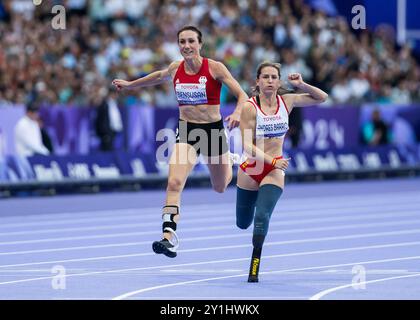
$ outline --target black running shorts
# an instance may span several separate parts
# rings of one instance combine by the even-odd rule
[[[180,119],[176,133],[176,143],[186,143],[194,147],[198,155],[201,154],[205,156],[219,156],[229,151],[229,149],[226,132],[223,123],[222,119],[216,122],[210,123],[194,123],[185,121]]]

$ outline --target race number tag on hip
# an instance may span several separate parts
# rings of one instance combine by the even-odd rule
[[[206,87],[205,83],[196,84],[192,84],[178,83],[175,88],[178,103],[192,105],[204,104],[208,103],[206,91]]]

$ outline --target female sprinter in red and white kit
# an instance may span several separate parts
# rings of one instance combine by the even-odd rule
[[[238,169],[236,215],[238,228],[247,229],[254,221],[253,238],[253,249],[248,282],[258,282],[258,276],[262,247],[268,231],[269,223],[274,208],[284,189],[285,176],[284,172],[288,166],[289,159],[283,158],[283,147],[284,137],[288,129],[288,117],[293,108],[317,104],[325,101],[328,96],[325,92],[304,82],[300,74],[296,73],[288,75],[288,80],[292,85],[305,93],[299,94],[288,93],[283,95],[278,95],[282,91],[280,78],[281,64],[264,61],[257,69],[255,95],[246,101],[242,110],[240,124],[245,160]]]
[[[155,241],[152,247],[155,253],[165,255],[169,257],[176,257],[179,243],[176,230],[180,214],[180,198],[188,176],[196,164],[199,154],[203,155],[207,163],[213,188],[217,192],[223,192],[232,179],[232,164],[230,159],[229,148],[220,111],[220,93],[222,84],[225,84],[237,99],[237,105],[235,111],[225,119],[228,121],[228,128],[233,128],[239,125],[241,109],[248,97],[223,63],[200,56],[200,51],[202,47],[202,33],[195,26],[186,26],[178,31],[178,45],[184,60],[172,62],[167,69],[156,71],[146,76],[133,81],[127,81],[119,79],[114,80],[113,83],[119,90],[139,88],[155,85],[172,80],[179,106],[179,124],[177,132],[177,142],[170,158],[169,173],[166,194],[166,200],[162,212],[163,226],[163,238],[159,241]]]

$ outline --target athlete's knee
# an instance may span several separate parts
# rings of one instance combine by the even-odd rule
[[[243,229],[247,229],[252,223],[254,218],[255,204],[255,203],[248,206],[250,207],[241,206],[237,203],[236,214],[236,224],[238,228]]]
[[[252,223],[254,217],[255,205],[258,194],[259,191],[242,189],[239,185],[237,188],[236,211],[236,225],[241,229],[247,229]]]
[[[170,191],[182,191],[182,183],[181,179],[175,177],[171,177],[168,179],[167,190]]]
[[[215,185],[214,188],[217,192],[223,193],[229,185],[231,183],[232,179],[232,171],[229,171],[223,184],[222,183],[220,184]]]
[[[237,219],[236,222],[237,227],[244,230],[248,228],[251,225],[252,221],[253,220],[248,221],[240,220],[242,219]]]
[[[213,190],[214,190],[219,193],[223,193],[226,189],[227,185],[226,183],[224,184],[220,183],[216,183],[214,184],[213,185]]]
[[[232,170],[230,170],[227,175],[226,182],[226,186],[228,186],[232,180],[233,177]]]
[[[247,222],[236,220],[236,226],[240,229],[244,230],[248,229],[252,222],[252,221]]]

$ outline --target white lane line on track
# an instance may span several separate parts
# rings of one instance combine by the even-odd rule
[[[199,298],[195,297],[181,296],[163,296],[159,295],[159,297],[154,296],[142,296],[140,300],[179,300],[177,301],[184,300],[215,300],[213,299],[222,300],[249,300],[247,301],[254,300],[305,300],[308,298],[305,296],[277,296],[273,295],[269,296],[258,296],[257,298],[252,296],[246,297],[236,296],[228,297],[218,296],[220,295],[214,296],[200,296]],[[130,300],[137,300],[135,297]]]
[[[159,233],[154,231],[143,231],[141,232],[133,232],[129,233],[125,232],[112,234],[105,234],[84,236],[62,237],[53,238],[24,240],[0,242],[0,246],[7,245],[32,244],[37,243],[43,243],[63,241],[69,241],[95,239],[110,238],[144,235],[150,233],[154,234]],[[393,213],[386,213],[367,215],[364,214],[340,217],[333,216],[332,218],[325,218],[303,219],[275,221],[269,223],[272,226],[278,226],[282,225],[286,226],[295,225],[300,225],[308,223],[327,222],[335,222],[365,220],[384,218],[394,218],[396,213],[392,212]],[[234,227],[233,217],[225,218],[227,222],[232,221],[228,226],[215,226],[216,230],[228,229],[232,230]],[[417,209],[412,211],[400,212],[397,218],[400,219],[405,216],[418,215]],[[203,227],[191,228],[187,228],[183,227],[182,232],[192,232],[204,230],[209,230],[210,228]],[[197,224],[197,220],[186,220],[182,225]],[[223,219],[221,218],[213,218],[216,219]],[[277,218],[273,218],[274,221]],[[156,225],[154,222],[152,225]]]
[[[349,288],[353,286],[352,282],[351,284],[347,284],[345,285],[339,286],[322,291],[316,294],[309,298],[309,300],[319,300],[329,294],[343,289]],[[368,281],[358,282],[357,285],[361,285],[375,283],[388,281],[407,278],[419,277],[420,273],[416,273],[416,274],[405,275],[378,279]]]
[[[49,215],[48,221],[41,221],[27,222],[27,217],[23,217],[26,222],[5,223],[0,214],[0,230],[16,227],[25,227],[59,225],[73,223],[99,222],[150,218],[153,219],[160,216],[160,207],[158,208],[136,209],[120,209],[101,211],[91,211],[88,217],[72,219],[64,219],[53,214]],[[338,211],[341,213],[349,212],[350,214],[359,209],[369,209],[378,210],[377,206],[379,202],[387,209],[395,206],[395,210],[400,210],[405,207],[411,207],[416,204],[420,204],[419,201],[412,202],[406,201],[395,205],[395,196],[388,204],[386,199],[379,200],[369,199],[369,202],[358,205],[357,202],[348,201],[347,203],[351,203],[351,207],[343,208],[343,202],[334,200],[334,203],[317,201],[316,204],[312,203],[312,205],[302,206],[300,201],[295,205],[288,204],[284,199],[281,204],[281,212],[297,213],[300,215],[301,212],[319,212],[324,213],[330,211]],[[234,212],[234,203],[226,204],[212,204],[211,209],[208,205],[190,206],[184,206],[181,211],[187,215],[188,212],[200,210],[203,211],[216,212],[221,210],[225,211]],[[112,216],[101,216],[101,212],[112,212]],[[280,211],[280,204],[277,210],[274,211]]]
[[[182,264],[167,265],[148,267],[121,269],[91,272],[75,274],[67,274],[66,277],[78,277],[102,274],[116,273],[145,270],[161,269],[190,266],[205,265],[212,263],[220,263],[248,261],[249,257],[244,258],[228,259],[199,262],[185,263]],[[378,246],[370,246],[369,248],[365,247],[358,247],[339,249],[329,250],[311,251],[288,254],[273,255],[269,256],[264,256],[264,259],[282,258],[292,256],[301,256],[309,254],[310,255],[320,253],[344,252],[371,249],[378,249]],[[51,276],[49,277],[43,277],[10,281],[4,282],[0,282],[0,285],[22,283],[44,280],[48,280],[55,277]],[[377,260],[372,260],[376,263],[411,260],[420,259],[420,256],[409,256],[411,257],[396,258]],[[268,274],[300,271],[304,271],[308,268],[299,268],[296,269],[260,272],[260,274]],[[363,262],[359,262],[324,266],[324,268],[331,268],[359,264],[370,264],[365,261]],[[411,245],[413,243],[401,243],[399,244],[391,244],[386,246],[393,246],[391,247]],[[420,242],[416,243],[420,245]],[[307,270],[311,270],[311,267]],[[320,269],[319,267],[315,269]]]
[[[99,210],[89,210],[70,212],[33,213],[29,214],[21,214],[17,216],[10,216],[2,217],[0,214],[0,219],[3,221],[18,219],[33,220],[37,221],[42,220],[50,220],[52,216],[60,219],[60,220],[67,217],[71,218],[82,219],[94,215],[98,215],[105,218],[109,216],[114,216],[116,212],[122,215],[126,214],[131,215],[137,215],[141,211],[145,212],[149,212],[157,214],[155,210],[161,211],[161,206],[143,208],[139,206],[140,207],[128,208],[122,208]],[[208,204],[199,204],[197,205],[187,205],[192,210],[197,210],[204,209],[208,208]],[[232,205],[234,204],[231,201],[226,203],[219,203],[215,204],[216,208],[218,206],[222,207]],[[19,222],[13,222],[4,225],[10,225],[19,224]],[[70,221],[73,219],[69,219]]]
[[[353,203],[358,204],[377,202],[378,199],[383,203],[395,203],[395,199],[410,200],[417,199],[420,195],[420,191],[408,191],[398,192],[397,190],[393,190],[389,193],[384,192],[370,193],[367,198],[365,194],[355,194],[340,196],[338,195],[333,198],[339,202],[348,200]],[[97,213],[113,215],[116,209],[101,209],[103,210],[89,210],[61,212],[52,212],[48,213],[38,212],[22,214],[18,214],[21,216],[24,215],[28,219],[37,219],[42,218],[49,219],[51,215],[58,215],[60,218],[67,215],[72,217],[76,215],[89,215]],[[314,203],[318,203],[334,205],[331,201],[322,201],[325,199],[330,199],[330,196],[326,194],[318,196],[299,198],[288,198],[288,190],[284,194],[283,201],[295,205],[305,205],[312,208]],[[205,204],[190,204],[186,206],[195,210],[196,209],[207,208],[208,204],[204,203]],[[136,207],[117,209],[118,210],[124,211],[129,213],[134,211],[138,211],[140,207]],[[226,206],[233,205],[232,201],[215,203],[214,205]],[[160,202],[157,206],[151,207],[145,207],[144,210],[155,210],[156,208],[160,209],[161,207]],[[0,218],[5,219],[13,219],[17,217],[10,216],[2,217],[0,214]],[[383,195],[388,193],[390,198]],[[209,189],[210,193],[214,191]]]
[[[33,230],[34,229],[17,231],[0,232],[0,237],[7,237],[19,235],[44,234],[59,232],[85,231],[98,230],[111,230],[115,228],[119,228],[135,226],[152,226],[160,223],[160,219],[155,214],[151,220],[145,219],[142,216],[138,216],[134,219],[140,221],[137,223],[130,223],[103,225],[98,225],[98,221],[93,221],[95,224],[91,226],[84,226],[86,221],[82,221],[82,226],[59,228],[49,228]],[[323,210],[315,210],[313,209],[308,212],[303,213],[301,210],[298,215],[300,220],[305,217],[322,217],[326,218],[332,216],[336,216],[345,217],[344,209],[341,209],[328,214]],[[205,220],[210,222],[221,221],[230,221],[234,218],[229,210],[224,209],[219,211],[217,215],[211,215]],[[283,221],[288,221],[287,218],[296,218],[296,214],[284,213],[284,211],[280,212],[273,212],[273,219],[277,218],[281,216]],[[393,207],[389,205],[386,209],[381,210],[381,214],[388,213],[394,213],[396,210],[401,211],[405,211],[404,205],[398,205]],[[204,221],[201,217],[190,217],[182,223],[191,224]],[[352,217],[356,209],[357,208],[352,207],[351,209],[346,209]],[[360,212],[357,213],[369,216],[373,215],[367,210]],[[372,211],[374,215],[378,210],[377,206],[375,206]],[[206,214],[209,212],[206,211],[201,214]],[[412,209],[415,211],[418,209]],[[413,211],[411,210],[405,210],[407,211]]]
[[[365,223],[324,227],[310,228],[304,228],[281,230],[274,230],[270,231],[270,235],[283,234],[303,233],[307,234],[310,232],[346,230],[358,228],[362,229],[366,228],[392,226],[392,227],[404,225],[412,225],[420,223],[420,219],[400,221],[396,222],[394,221],[382,223]],[[1,252],[0,255],[1,256],[38,253],[57,252],[91,249],[95,249],[119,247],[135,246],[148,244],[149,246],[151,241],[140,241],[138,242],[134,242],[118,243],[98,245],[81,246],[65,247],[44,249],[7,252]],[[245,237],[249,237],[251,233],[249,232],[243,232],[236,234],[227,234],[215,236],[202,237],[198,238],[197,237],[183,238],[183,242],[195,241],[198,239],[209,239],[213,240],[218,239],[228,239]],[[156,232],[149,232],[146,234],[153,234]],[[203,228],[203,230],[210,230],[209,228]],[[216,230],[218,229],[211,229]]]
[[[104,221],[100,219],[91,218],[88,220],[76,220],[82,224],[74,227],[58,228],[48,228],[33,230],[36,225],[32,224],[30,226],[30,230],[26,229],[18,231],[0,231],[0,236],[1,237],[8,237],[14,235],[18,235],[41,234],[59,232],[84,230],[88,231],[94,228],[98,230],[105,230],[115,228],[119,226],[142,225],[154,225],[160,222],[159,216],[155,214],[149,217],[150,219],[145,219],[145,215],[139,214],[128,219],[129,220],[133,220],[134,223],[130,223],[103,225],[98,225],[99,223]],[[323,209],[315,209],[313,208],[307,211],[297,211],[299,218],[308,217],[324,217],[340,215],[342,217],[346,215],[346,214],[353,215],[355,211],[359,211],[358,214],[369,215],[376,213],[378,210],[377,205],[371,207],[372,210],[366,210],[366,207],[354,207],[353,204],[351,208],[333,208],[333,212],[330,213]],[[214,209],[208,209],[203,211],[202,214],[210,214],[206,221],[223,221],[233,218],[232,211],[223,207],[214,214]],[[409,205],[393,204],[380,211],[383,213],[407,210],[413,207]],[[281,212],[276,210],[273,214],[274,216],[281,215],[285,219],[291,217],[296,217],[297,213],[285,212],[283,207]],[[192,217],[185,220],[188,223],[193,223],[202,221],[202,217]],[[107,221],[127,220],[126,217],[117,217],[115,218],[108,218]],[[64,224],[64,221],[57,221],[49,225],[62,224]],[[85,226],[89,221],[95,224],[91,226]],[[48,224],[40,223],[39,226],[42,227],[48,226]],[[72,220],[70,224],[75,223]],[[138,220],[137,224],[134,220]],[[1,230],[2,225],[0,225],[0,230]]]
[[[122,300],[138,294],[166,288],[191,284],[196,283],[227,279],[232,278],[243,277],[247,277],[249,273],[244,273],[240,274],[220,277],[215,277],[211,278],[179,282],[173,283],[157,286],[145,288],[129,292],[112,298],[112,300]],[[265,274],[276,274],[292,272],[308,270],[314,270],[335,267],[351,266],[360,264],[363,265],[379,263],[400,261],[409,260],[420,259],[420,256],[415,256],[411,257],[407,257],[390,259],[372,260],[366,261],[332,265],[328,265],[311,267],[299,268],[284,270],[269,271],[265,272],[260,272],[260,275]]]
[[[348,252],[362,250],[377,249],[392,248],[412,246],[416,246],[420,245],[420,241],[412,241],[410,242],[393,243],[387,244],[366,246],[345,248],[338,249],[318,250],[284,254],[267,256],[264,256],[264,259],[277,258],[296,256],[311,255],[342,252]],[[61,263],[66,263],[86,261],[90,261],[105,260],[127,258],[146,256],[151,256],[155,253],[140,253],[142,254],[137,254],[113,256],[98,257],[78,259],[73,259],[30,263],[7,265],[2,265],[0,268],[14,267],[34,265],[56,264]],[[171,267],[175,265],[165,265],[163,266],[148,267],[142,268],[124,269],[118,271],[137,270],[146,270]],[[218,260],[222,262],[228,262],[248,260],[250,258],[238,258],[240,259]],[[209,261],[202,263],[193,263],[181,264],[184,265],[196,265],[212,263],[217,263],[214,261]],[[0,284],[27,282],[31,279],[25,279],[23,280],[19,280],[13,282],[1,283]],[[215,248],[209,248],[207,249],[216,250],[229,248],[231,247],[219,247]],[[200,249],[193,249],[189,250],[185,250],[182,252],[193,252],[200,251]],[[242,247],[251,247],[251,245],[245,245]],[[42,278],[43,279],[49,279],[52,277]],[[102,274],[107,272],[98,272]],[[264,245],[270,245],[268,243]]]

